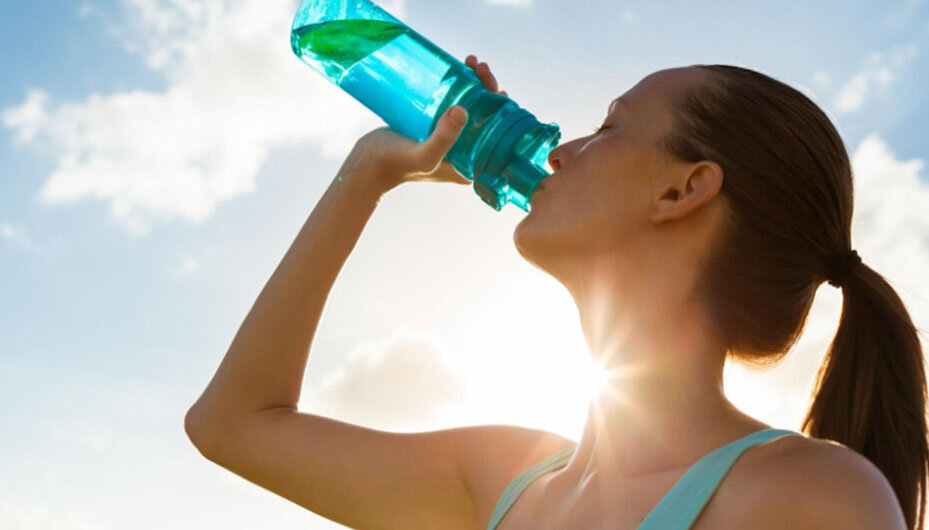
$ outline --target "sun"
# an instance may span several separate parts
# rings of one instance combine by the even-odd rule
[[[587,357],[587,361],[581,363],[580,372],[578,379],[578,388],[576,388],[577,395],[582,395],[586,397],[587,401],[593,401],[597,399],[607,387],[608,379],[608,370],[592,361]]]

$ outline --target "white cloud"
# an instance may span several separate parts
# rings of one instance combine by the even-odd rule
[[[39,502],[20,499],[16,501],[8,500],[0,500],[0,529],[11,530],[101,530],[112,528],[110,525],[102,523],[97,515],[82,508],[76,508],[72,506],[61,506],[59,502]]]
[[[847,112],[853,111],[862,107],[867,96],[870,84],[871,72],[861,72],[848,81],[842,88],[839,93],[836,100],[836,105],[840,111]]]
[[[19,235],[19,231],[15,228],[8,222],[0,223],[0,234],[3,238],[9,240],[14,239]]]
[[[488,4],[495,5],[504,5],[521,8],[529,8],[532,4],[532,0],[486,0]]]
[[[79,18],[86,19],[97,13],[97,7],[90,2],[83,2],[78,8],[77,14]]]
[[[929,270],[929,216],[925,215],[926,204],[929,204],[929,182],[921,174],[926,162],[920,159],[899,160],[879,136],[872,133],[861,141],[852,158],[855,174],[855,214],[853,219],[852,236],[862,258],[880,272],[887,270],[888,278],[923,298],[923,302],[929,301],[929,293],[925,286],[925,271]],[[925,319],[929,314],[923,313],[924,325],[929,324]]]
[[[38,250],[39,248],[33,240],[24,224],[19,223],[15,224],[7,221],[0,222],[0,239],[8,242],[13,245],[32,250]]]
[[[826,72],[818,71],[813,74],[812,80],[815,87],[822,90],[829,89],[832,85],[832,81]]]
[[[5,109],[0,117],[5,127],[15,129],[14,143],[18,145],[29,143],[35,140],[37,133],[48,124],[48,116],[46,112],[46,107],[49,95],[40,89],[32,89],[27,92],[26,100],[18,107]]]
[[[868,55],[865,60],[865,66],[841,87],[835,101],[836,108],[841,112],[851,112],[860,109],[864,104],[875,85],[887,85],[896,79],[897,75],[918,52],[917,47],[913,44],[907,44],[892,49],[888,56],[877,52]]]
[[[343,367],[328,375],[308,396],[308,406],[300,405],[301,409],[314,411],[341,420],[381,429],[398,429],[421,428],[428,425],[446,409],[462,403],[466,397],[467,385],[461,369],[450,354],[434,339],[408,329],[401,329],[385,341],[364,343],[350,353]]]
[[[55,102],[43,89],[30,90],[22,104],[2,111],[3,126],[15,130],[15,142],[49,150],[58,163],[40,190],[40,199],[49,204],[70,203],[92,197],[109,203],[111,215],[133,233],[146,233],[154,220],[180,219],[199,223],[208,217],[220,202],[254,191],[257,172],[273,148],[316,143],[328,157],[345,154],[360,134],[383,123],[379,118],[298,60],[290,49],[288,33],[296,5],[292,0],[210,0],[202,3],[176,0],[123,0],[127,19],[119,21],[117,33],[126,47],[141,56],[148,67],[163,76],[167,85],[163,91],[129,90],[106,95],[92,94],[82,101]],[[403,0],[381,4],[398,16],[403,16]]]
[[[891,50],[890,55],[890,63],[895,68],[903,68],[912,59],[918,54],[918,47],[914,44],[909,44],[907,45],[899,46]]]
[[[185,280],[200,274],[203,269],[215,258],[217,247],[213,246],[204,246],[200,245],[193,249],[180,249],[169,260],[165,265],[165,271],[167,275],[173,279]]]
[[[200,269],[200,263],[198,259],[192,256],[185,255],[181,257],[177,272],[181,277],[188,277],[193,275]]]

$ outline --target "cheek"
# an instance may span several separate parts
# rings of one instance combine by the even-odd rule
[[[597,195],[599,201],[610,204],[615,217],[641,216],[647,206],[651,192],[650,188],[654,165],[651,158],[651,152],[635,143],[618,141],[613,143],[610,150],[603,156],[598,158],[598,163],[594,173],[597,177],[590,192]]]
[[[556,193],[552,193],[540,198],[526,217],[517,225],[514,235],[518,247],[525,248],[538,253],[544,252],[561,255],[587,253],[614,247],[622,232],[621,221],[617,214],[623,210],[616,187],[604,190],[602,181],[577,177],[573,182],[564,181]]]
[[[565,198],[578,211],[573,217],[575,229],[583,231],[588,239],[594,239],[591,244],[599,248],[618,248],[637,231],[642,229],[642,225],[647,216],[648,198],[650,194],[646,169],[635,163],[636,158],[615,156],[603,161],[594,177],[584,181]]]
[[[557,184],[541,193],[528,215],[517,225],[514,236],[518,247],[540,252],[545,251],[560,254],[610,250],[618,248],[630,237],[644,217],[642,204],[647,204],[647,175],[639,174],[632,153],[624,153],[621,148],[613,147],[613,151],[595,152],[591,146],[583,159],[575,159],[576,164],[560,175]],[[597,151],[607,146],[597,146]]]

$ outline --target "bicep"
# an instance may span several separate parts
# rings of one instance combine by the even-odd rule
[[[414,433],[396,433],[376,430],[317,415],[288,410],[268,410],[247,415],[227,427],[224,438],[216,441],[205,456],[228,470],[317,514],[352,528],[440,528],[447,529],[477,527],[474,503],[459,471],[453,431],[437,431]]]

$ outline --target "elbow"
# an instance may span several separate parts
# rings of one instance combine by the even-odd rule
[[[194,405],[187,412],[184,419],[184,429],[190,441],[202,455],[208,458],[212,452],[217,438],[216,429],[212,422]]]

